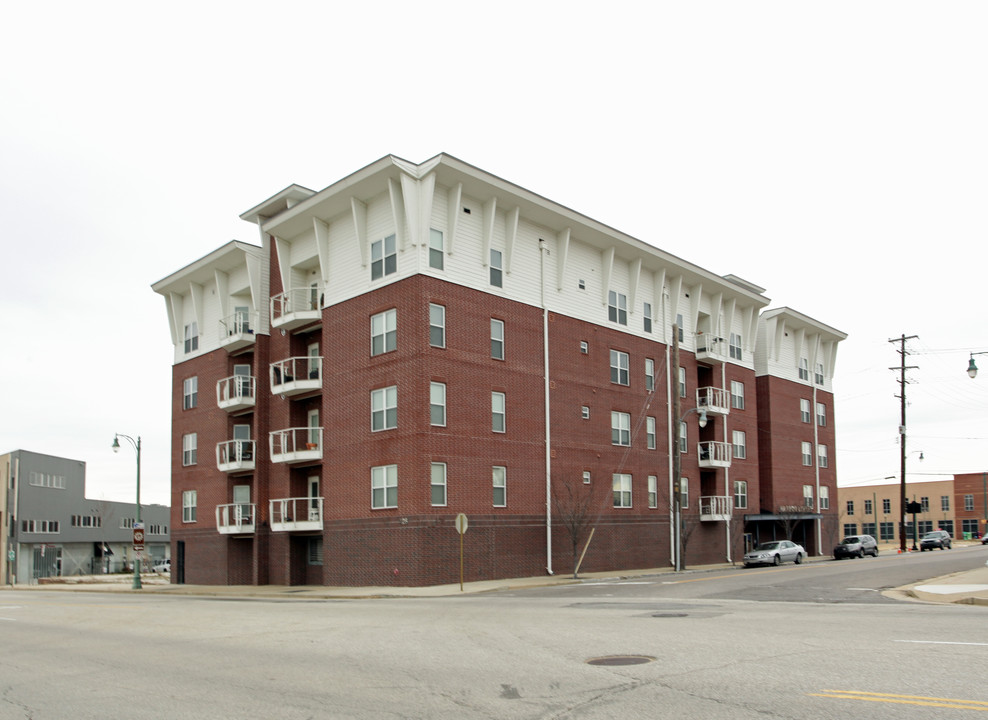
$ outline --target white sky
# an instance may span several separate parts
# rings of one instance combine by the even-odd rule
[[[234,238],[259,244],[258,231],[237,216],[293,182],[318,190],[390,152],[418,163],[443,151],[720,274],[734,273],[766,288],[773,306],[786,305],[850,334],[839,350],[836,381],[837,467],[841,485],[862,484],[899,473],[894,336],[912,335],[908,420],[913,473],[979,472],[988,468],[988,357],[976,381],[965,375],[969,352],[988,350],[985,279],[988,172],[988,4],[981,2],[524,2],[171,2],[56,2],[7,6],[0,44],[0,215],[5,222],[0,318],[0,452],[23,449],[86,461],[90,498],[134,499],[134,452],[111,453],[114,432],[143,436],[142,500],[168,503],[171,349],[164,302],[149,285]]]

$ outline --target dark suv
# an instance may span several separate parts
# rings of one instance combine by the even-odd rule
[[[863,557],[866,555],[878,556],[879,552],[875,538],[869,535],[846,536],[834,549],[833,554],[835,559],[838,560],[844,557]]]
[[[921,540],[920,547],[920,551],[931,550],[935,548],[944,549],[951,549],[951,537],[949,533],[943,530],[935,530],[925,534]]]

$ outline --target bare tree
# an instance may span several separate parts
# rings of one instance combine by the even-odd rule
[[[777,512],[778,522],[783,528],[785,535],[785,539],[792,540],[794,530],[801,520],[804,514],[814,512],[811,507],[790,505],[788,506],[780,506]]]
[[[686,553],[689,540],[691,536],[700,525],[700,516],[696,513],[690,514],[680,513],[681,526],[680,537],[681,548],[680,559],[680,569],[686,570]]]
[[[564,526],[568,533],[571,540],[573,577],[577,579],[579,547],[595,518],[594,509],[594,499],[591,485],[585,484],[576,485],[566,482],[553,483],[552,490],[552,499],[555,516],[558,522]]]

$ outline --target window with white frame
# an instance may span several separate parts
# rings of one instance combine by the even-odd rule
[[[612,475],[613,495],[613,506],[616,508],[628,508],[632,507],[632,475],[624,473],[616,473]]]
[[[589,350],[589,345],[587,341],[581,341],[580,344],[580,350],[581,354],[588,354]]]
[[[382,239],[372,242],[371,247],[371,266],[372,280],[380,279],[397,271],[397,257],[396,236],[392,234]]]
[[[816,407],[817,423],[819,427],[825,427],[827,424],[826,406],[821,403],[817,403]]]
[[[591,484],[591,472],[587,470],[586,470],[582,472],[583,484]]]
[[[658,508],[658,480],[657,476],[651,475],[647,477],[648,487],[648,508],[653,509]]]
[[[491,248],[490,253],[490,284],[495,287],[503,287],[503,259],[502,252]]]
[[[184,379],[183,386],[183,409],[186,410],[197,407],[198,377],[196,376]]]
[[[827,510],[830,508],[829,495],[829,487],[825,486],[821,486],[819,490],[820,504],[820,510]]]
[[[429,267],[443,271],[444,267],[444,250],[443,233],[435,229],[430,229],[429,254]]]
[[[923,496],[920,498],[921,510],[922,513],[928,513],[930,505],[928,496]]]
[[[679,390],[681,399],[687,397],[687,384],[686,369],[680,366],[679,371]]]
[[[883,498],[882,504],[883,506],[883,514],[891,514],[891,500],[888,498]]]
[[[610,379],[612,383],[629,386],[630,380],[630,363],[628,353],[611,349],[610,352]]]
[[[822,363],[816,363],[815,381],[817,385],[824,385],[824,367]]]
[[[446,345],[445,330],[445,306],[430,303],[429,310],[430,329],[429,334],[430,345],[433,347],[444,348]]]
[[[974,511],[974,503],[973,494],[964,494],[964,511]]]
[[[434,426],[446,426],[446,384],[438,382],[432,382],[430,385],[430,424]]]
[[[586,420],[590,419],[590,410],[589,406],[581,406],[581,415],[582,419]]]
[[[505,393],[494,391],[491,394],[492,426],[492,431],[498,433],[502,433],[506,432],[506,398]]]
[[[803,496],[804,506],[811,508],[815,508],[814,501],[814,494],[812,485],[803,485]]]
[[[813,466],[813,460],[812,443],[808,442],[801,442],[802,462],[803,466]]]
[[[502,320],[492,318],[490,322],[491,340],[491,358],[498,360],[505,360],[505,341],[504,330],[505,326]]]
[[[742,360],[742,340],[741,335],[731,332],[729,340],[729,351],[731,359]]]
[[[376,432],[397,428],[397,386],[382,387],[371,391],[371,409],[372,431]]]
[[[506,468],[503,466],[493,466],[492,471],[493,507],[506,507]]]
[[[650,450],[655,450],[657,446],[656,423],[656,419],[653,417],[646,417],[646,426],[647,448]]]
[[[855,504],[853,500],[846,500],[846,514],[849,516],[854,516],[855,512]]]
[[[733,482],[734,494],[734,507],[738,509],[746,509],[748,506],[748,485],[747,481],[741,480],[737,480]]]
[[[189,466],[197,464],[197,433],[183,434],[182,443],[182,462],[183,466]]]
[[[398,477],[397,472],[397,465],[371,467],[371,488],[372,492],[371,503],[372,509],[397,508]]]
[[[626,295],[612,291],[608,291],[608,318],[611,322],[615,322],[627,326],[627,299]]]
[[[680,500],[681,508],[689,508],[689,482],[688,478],[682,477],[680,480]]]
[[[611,411],[612,427],[612,444],[619,446],[630,446],[630,414],[616,411]]]
[[[746,432],[734,430],[733,433],[733,457],[736,459],[746,459]]]
[[[869,515],[873,514],[873,501],[867,498],[864,502],[864,511],[865,515]],[[874,533],[869,533],[872,534]]]
[[[445,463],[434,463],[431,463],[431,478],[430,482],[431,494],[431,506],[446,506],[447,502],[447,478],[446,473],[447,467]]]
[[[950,508],[950,495],[941,495],[941,510],[945,512],[949,512]]]
[[[809,366],[807,358],[800,358],[799,364],[798,375],[800,380],[809,380]]]
[[[654,391],[655,385],[655,367],[654,360],[650,358],[645,358],[645,388],[648,393]]]
[[[800,401],[800,417],[802,422],[807,423],[811,423],[811,416],[810,401],[809,399],[801,398]]]
[[[182,492],[182,519],[183,523],[193,523],[197,521],[197,490],[188,490]]]
[[[740,381],[731,381],[731,397],[732,409],[744,410],[745,405],[745,390],[744,383]]]
[[[643,305],[643,329],[645,333],[652,333],[652,310],[651,303],[645,302]]]
[[[397,313],[396,309],[390,309],[371,316],[371,355],[375,356],[396,350],[396,333]]]
[[[829,465],[828,450],[826,445],[819,445],[817,449],[818,451],[818,467],[823,468],[828,468]]]
[[[681,421],[679,425],[680,429],[679,436],[680,454],[686,454],[688,450],[688,439],[687,424],[685,421]]]
[[[184,326],[184,352],[187,354],[198,350],[199,338],[197,323],[194,321]]]

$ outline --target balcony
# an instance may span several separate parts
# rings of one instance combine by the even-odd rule
[[[322,427],[303,427],[286,429],[269,432],[269,441],[271,462],[293,464],[318,461],[322,461]]]
[[[322,531],[323,527],[323,497],[304,497],[298,498],[270,499],[270,528],[274,532]]]
[[[222,472],[236,472],[253,471],[255,467],[255,457],[256,453],[255,440],[231,440],[224,442],[218,443],[216,448],[217,468]]]
[[[317,288],[297,288],[271,297],[271,327],[289,330],[322,319]]]
[[[723,416],[729,415],[730,412],[731,400],[730,392],[725,389],[713,387],[697,388],[696,395],[698,409],[706,409],[708,415]]]
[[[219,534],[253,534],[255,530],[256,505],[252,503],[248,504],[239,503],[216,506],[216,524]]]
[[[704,469],[729,468],[732,460],[733,448],[731,443],[715,441],[699,442],[698,446],[699,468]]]
[[[726,339],[712,334],[702,333],[697,333],[695,337],[696,347],[695,355],[697,360],[721,364],[727,362],[729,358],[729,345]]]
[[[733,510],[733,497],[729,496],[700,496],[700,518],[701,522],[707,522],[726,521],[731,519]]]
[[[255,398],[256,380],[254,376],[244,375],[235,375],[223,379],[217,382],[217,404],[219,408],[231,413],[251,409],[255,406]]]
[[[230,353],[255,344],[255,330],[259,322],[259,314],[255,312],[249,312],[245,310],[240,310],[224,318],[219,321],[219,345]]]
[[[270,364],[270,384],[272,395],[293,396],[320,390],[322,386],[321,374],[322,362],[322,356],[305,356],[301,357],[293,357]]]

